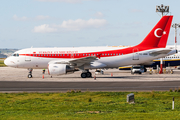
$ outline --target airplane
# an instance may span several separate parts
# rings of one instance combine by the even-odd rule
[[[160,58],[176,53],[176,50],[168,49],[170,48],[165,48],[167,41],[172,21],[173,16],[169,15],[170,16],[163,16],[150,32],[141,43],[135,46],[122,48],[108,47],[84,47],[62,48],[29,48],[20,50],[13,53],[12,56],[8,57],[4,62],[7,66],[18,68],[27,68],[29,71],[28,78],[32,78],[32,69],[48,69],[49,75],[60,75],[74,72],[78,70],[82,70],[81,77],[84,78],[92,77],[92,73],[88,71],[91,69],[116,68],[120,66],[133,65],[144,63],[148,61],[151,61],[155,59]]]

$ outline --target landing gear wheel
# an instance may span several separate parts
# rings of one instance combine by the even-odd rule
[[[33,69],[32,68],[28,68],[29,73],[27,77],[30,78],[32,78],[32,71]]]
[[[88,72],[86,73],[88,78],[92,77],[92,76],[91,72]]]
[[[30,74],[28,74],[28,78],[32,78],[32,75]]]
[[[87,77],[87,73],[82,73],[81,76],[82,78],[86,78]]]

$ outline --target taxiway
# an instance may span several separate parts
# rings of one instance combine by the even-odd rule
[[[84,79],[80,77],[80,71],[76,72],[73,74],[64,75],[60,76],[52,76],[52,79],[46,72],[43,80],[42,75],[42,71],[40,70],[33,70],[33,78],[27,78],[28,71],[25,69],[19,69],[7,67],[0,67],[0,92],[66,92],[69,90],[93,91],[153,91],[151,90],[160,91],[167,91],[170,89],[180,88],[180,72],[179,70],[175,70],[174,74],[154,74],[144,73],[141,75],[137,74],[133,75],[131,75],[129,71],[120,71],[117,69],[104,70],[105,75],[96,75],[96,81],[94,78],[94,72],[92,72],[93,76],[92,78],[88,78]]]

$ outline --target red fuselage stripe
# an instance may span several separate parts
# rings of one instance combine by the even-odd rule
[[[78,53],[66,54],[68,53],[62,54],[56,54],[58,53],[51,54],[53,53],[49,54],[45,54],[41,53],[37,54],[33,51],[33,54],[20,54],[20,56],[31,56],[35,57],[50,58],[65,58],[70,59],[74,58],[75,59],[85,57],[92,56],[96,56],[100,58],[101,57],[108,57],[115,56],[124,55],[132,53],[139,52],[144,50],[155,49],[153,48],[140,48],[135,46],[133,47],[126,48],[124,49],[116,50],[106,51],[96,52],[82,53]]]

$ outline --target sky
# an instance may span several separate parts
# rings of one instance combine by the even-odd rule
[[[169,5],[170,14],[174,16],[173,23],[180,23],[180,14],[179,16],[180,6],[179,8],[180,1],[174,0],[106,0],[2,0],[0,6],[0,48],[13,48],[20,49],[34,47],[34,48],[41,47],[64,47],[97,46],[115,46],[124,45],[126,46],[139,44],[146,36],[154,26],[160,19],[161,17],[160,13],[156,13],[156,6],[162,4]],[[175,30],[171,28],[167,45],[174,45]],[[177,40],[179,46],[180,43],[179,30]]]

